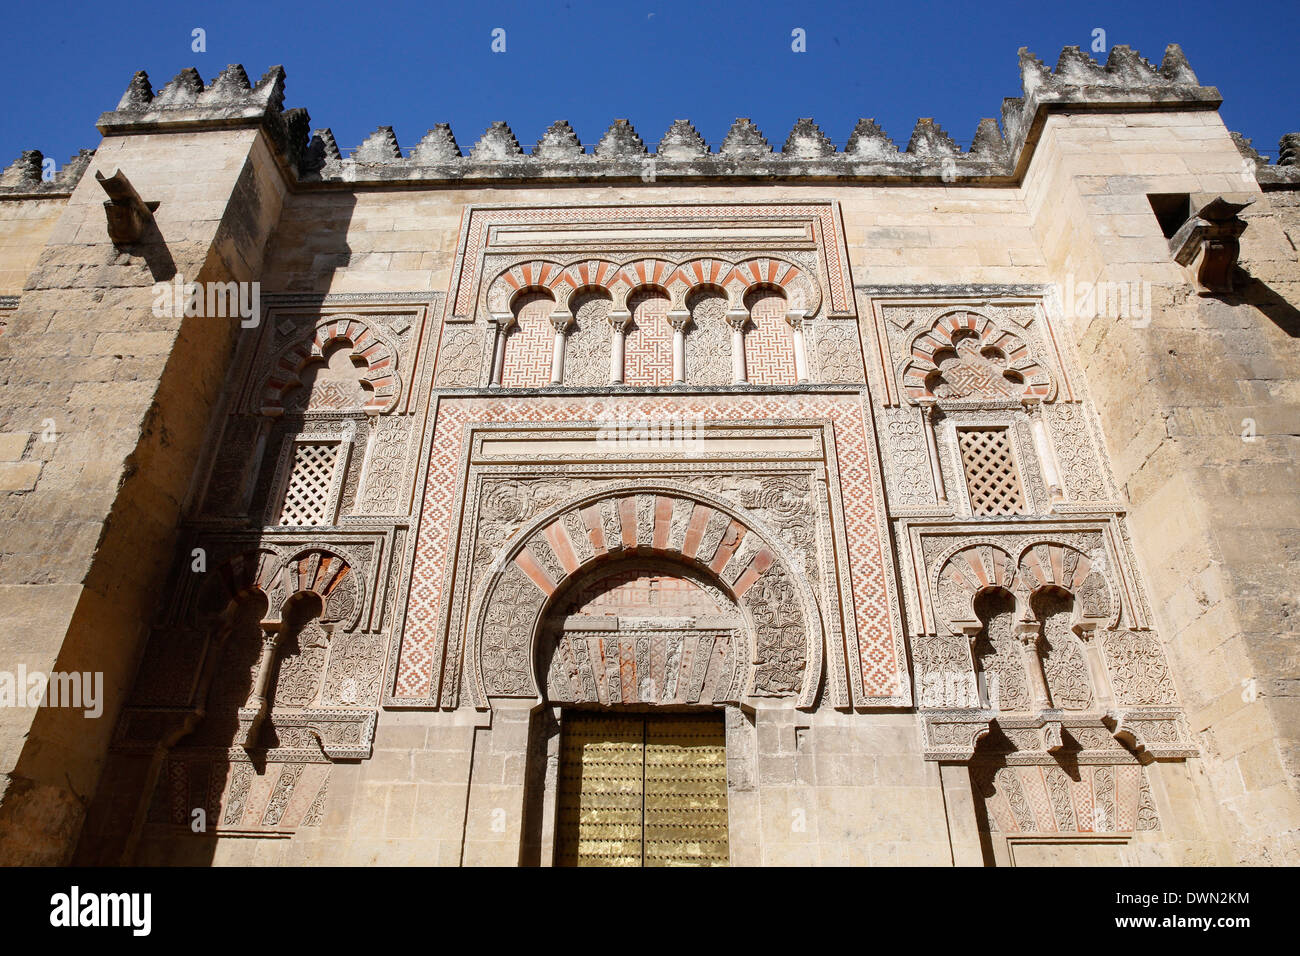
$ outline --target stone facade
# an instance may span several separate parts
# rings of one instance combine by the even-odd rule
[[[64,707],[0,708],[0,860],[25,863],[554,864],[572,848],[566,723],[580,714],[715,716],[725,764],[723,858],[735,864],[1279,864],[1300,862],[1295,639],[1300,574],[1298,149],[1288,136],[1274,166],[1221,124],[1218,97],[1172,45],[1158,68],[1122,46],[1102,66],[1070,47],[1053,70],[1022,50],[1023,94],[980,125],[969,153],[924,119],[902,152],[868,119],[840,153],[812,120],[799,120],[778,152],[749,120],[738,120],[716,152],[683,119],[651,151],[623,119],[589,153],[562,121],[527,152],[501,122],[464,153],[443,124],[405,153],[384,126],[349,156],[300,109],[285,109],[282,69],[253,82],[236,66],[206,84],[190,69],[155,93],[143,72],[98,124],[103,142],[42,183],[40,154],[26,153],[0,177],[0,484],[5,668],[104,674],[104,716]],[[160,308],[170,288],[257,290],[249,315]]]

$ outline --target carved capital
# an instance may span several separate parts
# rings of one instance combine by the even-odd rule
[[[1098,620],[1087,619],[1077,621],[1071,625],[1072,631],[1085,643],[1091,641],[1097,631]]]
[[[575,318],[572,312],[565,310],[558,310],[550,314],[549,319],[555,331],[560,334],[564,334],[575,322]]]
[[[739,331],[743,331],[745,326],[749,320],[749,312],[743,310],[732,310],[727,312],[725,318],[728,325],[733,329]]]
[[[674,330],[679,332],[684,331],[686,327],[691,321],[691,316],[689,312],[669,312],[667,316],[667,321]]]
[[[632,319],[631,311],[612,311],[607,314],[606,318],[614,332],[621,333],[625,332]]]
[[[1016,623],[1013,627],[1013,634],[1024,646],[1031,648],[1037,648],[1041,640],[1040,628],[1036,622],[1022,622]]]
[[[262,643],[264,650],[273,651],[277,646],[284,625],[282,621],[274,620],[264,620],[259,623],[262,630]]]

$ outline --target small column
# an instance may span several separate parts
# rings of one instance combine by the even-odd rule
[[[786,314],[786,320],[791,326],[796,369],[796,375],[798,383],[806,383],[809,379],[805,337],[803,328],[804,316],[803,312],[791,312]]]
[[[256,713],[242,743],[246,749],[254,746],[267,711],[267,695],[277,646],[283,624],[279,621],[264,621],[261,625],[263,632],[263,645],[254,687],[245,704],[245,709],[255,709]]]
[[[689,312],[669,312],[667,319],[673,329],[673,384],[684,384],[686,379],[686,355],[685,328],[691,319]]]
[[[1082,621],[1073,625],[1073,630],[1081,640],[1089,667],[1096,708],[1106,714],[1113,714],[1116,709],[1113,691],[1105,666],[1097,633],[1097,621]]]
[[[1016,634],[1022,649],[1022,657],[1029,682],[1035,710],[1049,710],[1052,706],[1038,645],[1041,639],[1037,622],[1022,622],[1016,625]]]
[[[750,317],[745,309],[729,311],[726,315],[726,320],[732,329],[732,341],[733,375],[735,384],[747,384],[747,375],[744,342],[744,327]]]
[[[574,321],[574,317],[570,311],[558,311],[551,314],[550,320],[555,332],[552,361],[551,384],[555,385],[562,384],[564,372],[565,344],[567,330]]]
[[[500,387],[502,382],[504,365],[506,338],[510,327],[514,322],[514,316],[510,314],[497,314],[490,317],[495,326],[490,387]]]
[[[1021,399],[1030,420],[1031,430],[1036,451],[1043,470],[1044,479],[1054,502],[1064,500],[1064,493],[1058,464],[1050,441],[1048,437],[1043,416],[1041,399],[1037,397],[1026,397]]]
[[[962,625],[962,632],[965,636],[971,675],[975,682],[974,688],[977,699],[976,704],[981,710],[994,710],[992,696],[988,691],[987,686],[981,688],[980,676],[981,672],[975,648],[978,639],[984,628],[981,621],[974,624],[967,622]]]
[[[936,407],[936,400],[932,398],[922,398],[917,401],[922,410],[923,430],[925,435],[928,459],[938,504],[947,506],[948,502],[935,433],[934,418]]]
[[[611,367],[610,378],[611,384],[623,384],[625,377],[625,348],[626,330],[632,319],[631,313],[627,311],[611,311],[607,316],[613,333],[611,345]]]

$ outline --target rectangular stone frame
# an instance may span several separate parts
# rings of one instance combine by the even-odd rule
[[[839,701],[836,706],[870,707],[887,706],[909,706],[911,699],[910,681],[906,679],[906,653],[901,636],[902,632],[897,589],[889,559],[892,549],[884,519],[883,489],[871,422],[860,390],[819,388],[810,394],[797,396],[792,400],[809,402],[821,396],[852,402],[862,416],[863,438],[860,449],[870,474],[865,489],[876,517],[872,543],[862,542],[862,547],[879,549],[879,584],[883,591],[883,612],[887,622],[884,626],[891,636],[888,640],[895,661],[894,688],[892,693],[854,691],[850,699]],[[454,469],[449,459],[441,463],[440,468],[456,476],[447,507],[448,520],[453,522],[456,515],[462,515],[461,523],[447,527],[448,540],[442,563],[440,595],[454,595],[450,600],[462,602],[460,612],[463,616],[468,599],[461,569],[469,544],[462,538],[475,511],[466,509],[466,502],[475,500],[477,494],[469,485],[474,428],[493,426],[493,421],[480,421],[476,423],[468,422],[461,426],[460,451]],[[389,660],[389,674],[386,684],[384,707],[455,707],[458,702],[455,684],[457,674],[449,679],[450,670],[441,670],[435,677],[440,686],[425,697],[401,693],[398,685],[405,636],[395,637]],[[610,397],[591,396],[571,399],[580,402],[605,401],[629,408],[653,408],[661,412],[678,406],[688,410],[692,401],[697,403],[705,396],[650,393]],[[844,495],[848,493],[842,486],[838,462],[839,453],[834,442],[826,441],[822,447],[829,449],[828,461],[835,465],[836,473],[828,476],[827,488],[841,488],[841,494],[826,494],[825,503],[835,521],[843,521]],[[475,400],[475,404],[504,405],[520,402],[527,404],[530,418],[537,419],[537,407],[571,395],[502,396],[495,403],[489,398]],[[731,400],[739,402],[768,400],[783,407],[787,404],[778,391],[765,389],[761,393],[723,394],[716,396],[717,401]],[[445,603],[440,609],[437,622],[439,655],[447,652],[446,640],[450,633],[451,607]],[[861,636],[851,617],[845,617],[844,646],[861,648]],[[863,680],[856,669],[860,657],[849,655],[848,674],[854,688],[864,688]],[[857,583],[857,599],[847,599],[842,592],[838,599],[844,608],[862,604],[862,591],[867,585],[865,581]],[[797,428],[809,424],[807,419],[765,422],[767,426],[777,425]],[[444,406],[458,400],[448,396],[440,396],[434,414],[440,417]],[[422,463],[421,487],[428,487],[429,456]],[[850,567],[847,550],[840,548],[836,558],[841,567]],[[460,648],[449,648],[456,657],[455,667],[460,667]],[[564,421],[552,419],[549,427],[565,427]],[[841,574],[839,587],[853,586],[852,578],[846,583]],[[450,662],[438,661],[439,668],[453,666]],[[413,566],[409,572],[413,581],[415,572]],[[864,560],[863,552],[859,552],[858,561]],[[826,434],[835,434],[833,428]],[[846,440],[855,441],[852,435]]]

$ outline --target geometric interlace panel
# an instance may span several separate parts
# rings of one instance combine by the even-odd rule
[[[729,861],[724,723],[721,715],[620,715],[566,711],[561,720],[561,762],[559,778],[556,863],[563,866],[726,866]]]
[[[990,429],[963,429],[958,431],[958,439],[973,515],[995,516],[1024,513],[1024,498],[1019,478],[1017,474],[1006,428]]]
[[[336,443],[304,443],[295,445],[294,458],[278,523],[282,526],[313,526],[327,524],[329,515],[330,495],[340,444]]]

